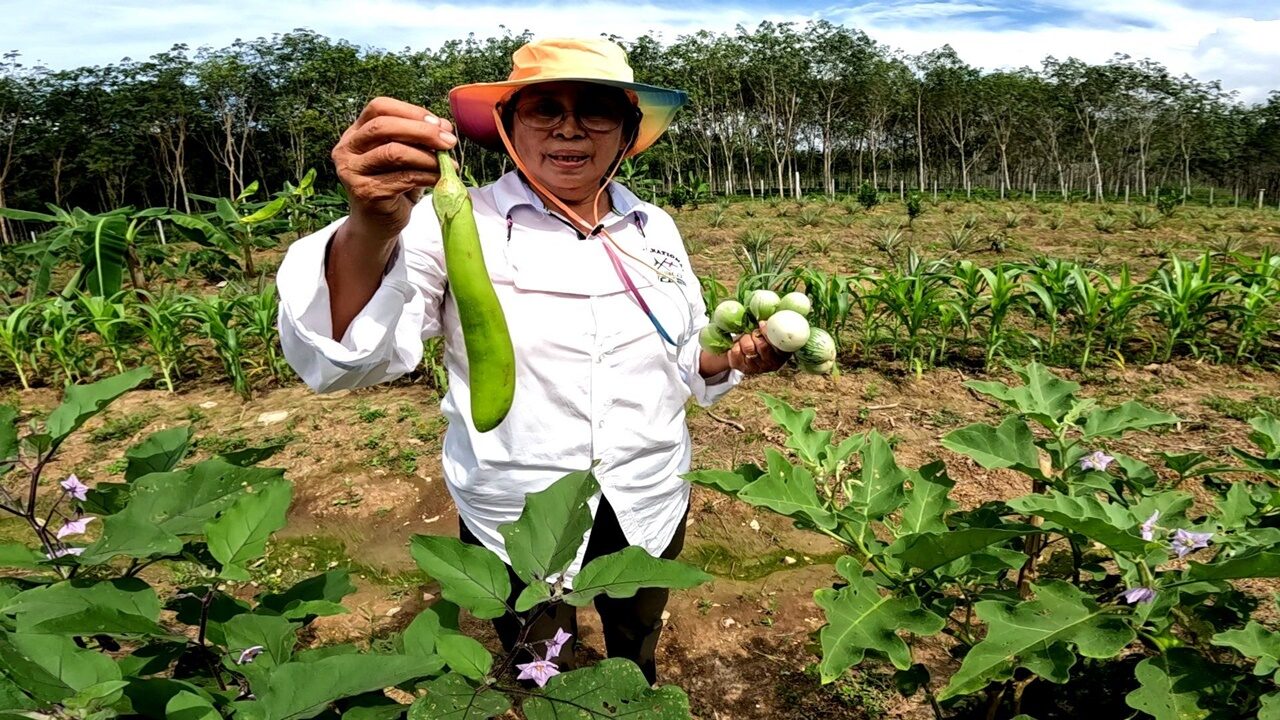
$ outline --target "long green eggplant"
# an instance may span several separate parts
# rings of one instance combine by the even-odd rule
[[[448,152],[439,151],[440,178],[432,194],[432,201],[441,225],[446,268],[450,289],[456,300],[468,359],[471,415],[477,431],[486,432],[500,425],[512,405],[515,387],[515,355],[505,316],[487,271],[469,194],[456,172]]]

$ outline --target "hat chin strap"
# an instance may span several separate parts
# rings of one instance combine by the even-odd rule
[[[506,149],[517,169],[521,171],[529,183],[563,212],[568,219],[574,223],[581,234],[587,237],[602,235],[606,241],[603,245],[617,273],[628,291],[647,315],[664,341],[674,346],[678,346],[654,314],[634,283],[617,253],[621,253],[661,277],[676,283],[676,277],[635,256],[622,248],[601,223],[599,204],[600,197],[617,172],[636,136],[634,132],[618,155],[593,198],[592,206],[596,222],[589,223],[565,204],[561,199],[547,189],[527,168],[512,144],[496,105],[492,110],[495,126]]]

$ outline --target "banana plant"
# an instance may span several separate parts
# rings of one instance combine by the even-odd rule
[[[248,200],[258,191],[259,183],[255,181],[234,199],[190,194],[191,198],[212,204],[215,210],[198,214],[172,213],[164,217],[177,226],[184,237],[203,246],[220,251],[237,262],[245,278],[257,275],[253,252],[262,238],[254,230],[281,214],[291,197],[287,195],[278,196],[267,203],[252,203]]]

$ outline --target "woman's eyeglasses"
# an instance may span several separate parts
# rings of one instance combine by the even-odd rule
[[[611,131],[619,127],[623,122],[627,109],[614,103],[584,97],[579,99],[572,111],[578,125],[589,131],[602,133]],[[535,130],[550,130],[559,126],[570,112],[557,100],[550,98],[534,98],[518,103],[515,107],[515,115],[524,126]]]

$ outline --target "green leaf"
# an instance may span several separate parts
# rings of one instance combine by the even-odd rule
[[[911,487],[906,494],[906,503],[902,510],[902,518],[898,530],[902,534],[933,532],[944,532],[948,529],[943,519],[946,513],[958,506],[948,496],[955,483],[946,473],[945,465],[939,460],[909,474]]]
[[[0,209],[0,217],[27,222],[57,223],[58,219],[56,216],[37,212],[5,207]]]
[[[299,619],[307,614],[323,615],[340,614],[336,612],[308,612],[313,609],[326,608],[336,605],[345,597],[355,592],[356,588],[350,579],[349,571],[342,569],[336,569],[302,580],[280,594],[265,594],[258,598],[259,605],[255,612],[269,612],[283,615],[290,619]]]
[[[415,678],[433,675],[443,667],[443,659],[413,656],[366,654],[343,654],[309,662],[290,662],[279,666],[271,673],[265,690],[254,688],[261,710],[269,720],[302,720],[320,714],[335,700],[394,686]]]
[[[738,493],[738,498],[755,506],[766,507],[785,516],[804,518],[819,528],[834,529],[836,525],[835,517],[818,496],[812,474],[806,467],[790,465],[776,450],[768,449],[766,453],[769,467],[768,473],[742,488]]]
[[[427,608],[416,616],[405,629],[400,638],[400,645],[404,654],[422,657],[429,657],[436,654],[436,644],[443,631],[440,618],[432,608]]]
[[[1098,408],[1088,415],[1083,426],[1083,439],[1088,440],[1100,437],[1118,437],[1126,432],[1177,423],[1177,416],[1153,410],[1135,401],[1130,401],[1111,408]]]
[[[31,696],[44,703],[59,702],[74,693],[102,682],[121,679],[120,669],[108,656],[78,647],[69,635],[13,633],[0,628],[0,665],[6,675]]]
[[[205,524],[205,534],[210,553],[222,564],[221,576],[226,579],[244,581],[251,579],[245,566],[263,555],[267,539],[271,534],[285,525],[286,513],[292,498],[292,485],[284,480],[263,484],[242,495],[225,511]]]
[[[845,555],[837,563],[837,569],[848,581],[848,585],[839,589],[821,588],[814,592],[815,601],[825,613],[828,624],[822,628],[820,635],[823,659],[820,668],[822,683],[829,683],[841,677],[848,668],[861,663],[867,650],[874,650],[886,655],[898,670],[906,670],[913,665],[911,649],[897,633],[908,632],[929,636],[939,633],[945,625],[945,619],[921,607],[915,596],[899,597],[884,594],[870,577],[863,575],[859,562]]]
[[[212,701],[212,697],[202,688],[189,682],[162,677],[154,678],[131,678],[130,684],[125,690],[125,695],[128,699],[134,716],[154,718],[163,717],[168,703],[179,693],[188,692]]]
[[[680,589],[693,587],[711,580],[711,576],[694,568],[675,561],[656,558],[650,555],[640,546],[631,546],[621,551],[598,557],[587,563],[573,580],[573,591],[564,595],[564,601],[579,607],[584,606],[600,593],[604,593],[613,598],[623,598],[632,597],[638,589],[648,587]]]
[[[554,676],[540,694],[526,699],[522,708],[528,720],[591,720],[621,718],[634,718],[638,720],[688,720],[690,713],[688,697],[680,688],[670,685],[652,689],[638,667],[628,659],[611,658],[589,667]]]
[[[1251,619],[1243,629],[1234,629],[1218,633],[1212,637],[1212,644],[1232,648],[1256,663],[1253,670],[1254,674],[1261,676],[1270,675],[1280,668],[1280,633],[1272,631]]]
[[[181,691],[173,696],[166,705],[165,712],[166,720],[221,720],[221,716],[211,702],[197,694],[185,691]]]
[[[681,477],[690,482],[712,488],[728,495],[736,496],[741,489],[765,474],[759,467],[753,464],[745,464],[734,470],[703,470],[685,474]]]
[[[411,540],[411,554],[419,566],[441,584],[443,597],[469,610],[478,618],[490,619],[502,616],[508,611],[506,603],[512,591],[507,567],[498,556],[485,548],[466,544],[456,538],[416,535]]]
[[[79,559],[85,564],[102,563],[117,555],[141,557],[178,554],[182,547],[180,536],[201,535],[206,522],[235,503],[247,488],[281,481],[282,469],[242,468],[214,458],[180,471],[150,474],[135,481],[132,496],[122,512],[103,518],[103,536],[87,548]]]
[[[97,219],[88,235],[85,245],[80,257],[82,267],[82,276],[90,294],[108,299],[118,293],[121,288],[126,255],[128,251],[127,222],[122,216],[105,216]]]
[[[1252,500],[1251,494],[1246,486],[1240,483],[1233,483],[1225,495],[1216,499],[1215,522],[1223,530],[1242,529],[1248,520],[1253,517],[1257,509]]]
[[[1021,602],[986,600],[975,604],[977,616],[988,624],[987,636],[972,648],[947,686],[938,697],[939,701],[981,690],[989,681],[1006,679],[1015,667],[1024,667],[1052,682],[1065,683],[1076,656],[1067,647],[1073,645],[1080,656],[1099,659],[1111,658],[1123,650],[1137,636],[1127,619],[1116,615],[1108,608],[1099,605],[1089,596],[1066,582],[1055,580],[1033,586],[1037,599]]]
[[[1145,659],[1135,668],[1135,674],[1140,686],[1126,695],[1126,704],[1131,708],[1147,714],[1158,720],[1202,720],[1210,716],[1210,712],[1200,706],[1202,691],[1211,688],[1209,684],[1216,679],[1213,673],[1205,671],[1205,662],[1197,652],[1176,648],[1165,654]]]
[[[512,568],[525,583],[548,579],[563,572],[574,559],[586,533],[591,527],[593,519],[588,502],[599,491],[599,485],[590,471],[569,473],[542,491],[526,494],[524,508],[517,521],[503,525],[498,528],[504,539]]]
[[[280,197],[268,203],[256,211],[247,216],[239,218],[239,222],[246,225],[250,225],[260,223],[275,217],[283,209],[285,202],[289,199],[286,197]]]
[[[19,447],[16,421],[18,416],[18,411],[13,405],[0,405],[0,461],[9,460],[17,455]]]
[[[537,605],[550,599],[552,594],[552,589],[550,585],[543,581],[537,581],[525,587],[521,592],[517,598],[514,606],[517,612],[525,612],[531,609]]]
[[[0,547],[0,568],[8,568],[29,570],[41,568],[46,558],[43,554],[20,543],[2,543]]]
[[[436,651],[450,669],[469,679],[477,681],[483,680],[492,667],[493,657],[478,641],[461,633],[447,632],[436,639]]]
[[[861,460],[861,475],[854,481],[847,507],[871,520],[879,520],[900,507],[905,500],[904,489],[905,482],[913,476],[898,466],[888,442],[878,431],[871,430],[859,452]]]
[[[768,408],[774,420],[787,431],[786,446],[794,449],[802,460],[808,465],[815,466],[819,464],[825,451],[829,446],[832,435],[832,431],[816,431],[811,427],[816,415],[815,409],[808,408],[798,411],[782,400],[761,392],[760,397]]]
[[[1261,707],[1258,715],[1257,720],[1280,720],[1280,692],[1274,692],[1260,697]]]
[[[1045,366],[1034,362],[1025,367],[1014,369],[1024,382],[1023,386],[1011,387],[999,382],[968,381],[964,385],[976,391],[998,399],[1022,413],[1050,427],[1055,427],[1073,406],[1074,394],[1081,387],[1077,383],[1060,379],[1049,372]]]
[[[1209,564],[1191,562],[1187,572],[1188,578],[1196,580],[1225,580],[1249,578],[1269,578],[1280,577],[1280,551],[1269,551],[1242,555]]]
[[[1014,468],[1037,478],[1044,477],[1039,467],[1039,454],[1029,427],[1021,417],[1010,415],[998,427],[982,424],[974,424],[948,433],[942,440],[943,446],[952,451],[968,456],[986,469]]]
[[[265,667],[269,668],[284,664],[292,658],[294,646],[297,642],[297,625],[280,616],[245,613],[231,618],[223,624],[224,640],[228,653],[224,661],[229,667],[234,667],[242,652],[253,647],[263,647],[262,653],[252,661],[255,668]]]
[[[1118,552],[1144,553],[1147,548],[1147,542],[1134,532],[1142,521],[1135,519],[1131,511],[1119,504],[1103,502],[1092,496],[1068,496],[1052,490],[1049,494],[1033,494],[1010,500],[1007,505],[1017,512],[1042,517],[1069,531],[1085,536]]]
[[[14,615],[16,628],[22,633],[43,633],[65,635],[84,635],[101,634],[116,635],[139,634],[164,636],[170,634],[157,623],[161,606],[154,590],[144,582],[135,578],[107,581],[71,580],[27,590],[15,596],[0,610],[0,614]]]
[[[505,714],[512,706],[506,696],[487,687],[477,688],[468,683],[466,679],[457,673],[451,673],[425,684],[426,695],[417,699],[409,710],[408,720],[485,720]]]
[[[239,224],[240,218],[231,201],[226,198],[217,198],[215,205],[217,215],[223,222],[229,225],[235,225]]]
[[[1040,531],[1036,528],[1028,525],[1010,525],[994,528],[966,528],[936,533],[922,533],[902,536],[885,550],[886,554],[926,573],[971,554],[1014,538]]]
[[[62,403],[49,414],[46,423],[46,430],[51,438],[51,446],[56,447],[69,435],[121,395],[133,389],[152,376],[151,370],[146,367],[142,367],[86,385],[72,385],[67,387]]]
[[[62,705],[75,714],[83,716],[114,704],[123,697],[123,690],[130,682],[122,680],[107,680],[83,689],[77,692],[72,696],[62,701]]]
[[[128,462],[125,474],[125,482],[131,482],[145,475],[155,472],[167,472],[174,469],[189,451],[192,434],[192,427],[188,425],[165,429],[152,434],[144,440],[126,451],[125,456]]]
[[[342,711],[341,720],[398,720],[403,717],[410,707],[403,705],[388,697],[383,692],[373,692],[341,700],[338,704]]]
[[[12,711],[28,711],[38,709],[38,703],[22,689],[22,687],[3,673],[0,673],[0,715],[5,715]]]

